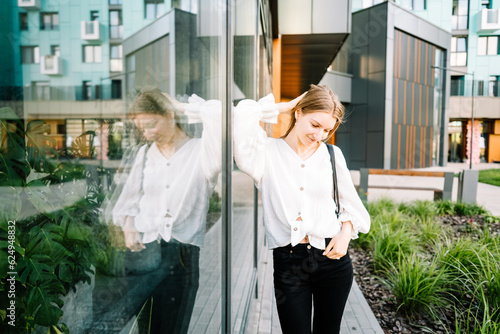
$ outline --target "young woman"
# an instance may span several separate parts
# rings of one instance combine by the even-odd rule
[[[135,252],[142,252],[157,243],[161,243],[162,253],[161,265],[169,268],[167,274],[157,286],[152,295],[152,323],[145,326],[148,333],[187,333],[199,282],[199,252],[204,240],[209,199],[221,168],[221,146],[220,135],[221,103],[214,100],[206,101],[196,96],[191,96],[189,104],[182,104],[168,97],[157,88],[145,88],[138,93],[130,107],[130,115],[138,128],[150,144],[143,145],[138,152],[129,175],[112,213],[114,223],[122,227],[124,234],[126,247]],[[203,131],[202,138],[191,138],[183,129],[181,119],[185,114],[189,123],[203,123]]]
[[[338,184],[340,210],[338,218],[333,197],[332,167],[329,153],[324,141],[328,140],[343,120],[344,112],[342,104],[328,87],[312,85],[309,91],[291,102],[275,104],[273,96],[269,95],[258,102],[250,100],[241,101],[235,109],[234,118],[234,154],[238,167],[253,178],[262,195],[264,221],[269,248],[273,249],[275,294],[281,326],[284,334],[319,333],[339,333],[341,320],[353,278],[352,264],[348,252],[348,246],[351,239],[356,238],[359,232],[367,233],[370,226],[370,218],[354,187],[342,153],[338,147],[334,147]],[[279,112],[291,114],[291,123],[285,135],[280,139],[269,138],[260,126],[259,121],[276,123]],[[314,303],[313,323],[311,326],[311,314]]]

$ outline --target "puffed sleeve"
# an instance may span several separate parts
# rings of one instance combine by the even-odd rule
[[[360,198],[355,188],[344,157],[339,147],[334,146],[339,194],[340,207],[340,211],[339,221],[351,221],[353,227],[351,239],[356,239],[359,232],[364,233],[368,233],[371,223],[369,214]]]
[[[262,179],[265,163],[265,152],[266,146],[269,141],[266,133],[261,127],[259,121],[276,124],[279,113],[273,95],[269,94],[257,102],[253,100],[243,100],[235,107],[234,114],[234,118],[233,145],[235,161],[239,169],[253,178],[257,185]]]
[[[147,145],[143,145],[139,150],[135,159],[129,175],[117,200],[113,207],[112,212],[113,223],[119,226],[123,226],[125,222],[125,217],[128,216],[134,217],[138,215],[139,211],[139,202],[142,195],[142,188],[141,186],[143,178],[142,178],[145,156],[147,152]]]
[[[184,112],[188,119],[188,124],[199,123],[203,123],[203,129],[201,137],[202,144],[202,148],[200,153],[200,157],[204,174],[207,179],[212,181],[220,173],[222,165],[222,141],[221,124],[222,106],[221,102],[217,100],[210,100],[206,101],[198,96],[194,94],[189,98]]]

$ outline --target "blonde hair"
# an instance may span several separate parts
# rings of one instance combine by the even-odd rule
[[[332,115],[336,120],[334,127],[329,133],[325,141],[327,141],[335,132],[343,121],[345,111],[344,107],[336,95],[328,86],[322,85],[316,85],[312,84],[310,88],[297,104],[291,111],[291,118],[289,127],[285,134],[281,137],[283,138],[287,137],[294,127],[296,123],[295,113],[300,110],[301,113],[306,114],[318,112],[324,112]]]
[[[165,117],[171,114],[175,120],[176,125],[183,130],[181,123],[181,113],[176,108],[169,98],[164,94],[163,94],[159,88],[147,86],[138,90],[129,109],[129,114],[133,119],[138,114],[157,114]]]

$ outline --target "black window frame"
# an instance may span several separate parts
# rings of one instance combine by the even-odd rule
[[[454,36],[453,35],[451,43],[452,42],[450,53],[451,58],[454,54],[461,54],[465,53],[466,57],[465,60],[465,64],[451,64],[451,66],[461,67],[462,66],[467,66],[468,60],[468,36],[463,36],[459,35],[461,36]],[[464,39],[465,41],[465,50],[463,51],[459,51],[458,48],[459,44],[460,46],[459,39]],[[453,39],[457,40],[456,41],[455,47],[455,51],[453,51]],[[452,60],[450,57],[450,64]]]
[[[21,31],[28,31],[29,27],[28,22],[28,13],[26,12],[20,12],[19,15],[19,27]]]
[[[57,12],[41,12],[40,15],[40,30],[48,31],[53,30],[59,30],[59,13]],[[46,26],[45,23],[44,17],[50,17],[50,25]],[[54,24],[54,17],[57,17],[57,24]]]
[[[484,9],[492,9],[492,1],[490,0],[481,0],[481,8]]]
[[[469,13],[470,15],[469,1],[461,0],[453,0],[452,7],[452,30],[465,30],[469,29]],[[461,17],[466,17],[466,26],[464,27],[460,25],[459,18]],[[460,14],[461,11],[466,7],[462,5],[466,3],[467,14]],[[454,17],[456,17],[456,28],[454,25]]]
[[[82,100],[92,100],[92,81],[88,80],[83,80],[82,83]]]
[[[147,19],[155,19],[164,14],[166,9],[165,4],[164,0],[144,0],[144,18]],[[153,5],[154,7],[154,13],[153,17],[148,16],[148,6],[150,6]],[[160,8],[163,7],[163,11],[160,13],[159,7]]]
[[[101,63],[102,63],[102,45],[98,44],[99,45],[89,44],[84,44],[86,45],[82,45],[82,63],[88,64]],[[86,56],[85,49],[88,47],[92,47],[93,49],[93,61],[87,61]],[[98,47],[101,49],[101,57],[100,61],[96,61],[95,58],[95,48]]]
[[[491,96],[496,97],[500,97],[500,75],[490,75],[489,79],[488,90],[488,95]],[[491,79],[493,78],[494,80]]]
[[[493,56],[500,55],[500,35],[495,35],[481,36],[482,35],[478,36],[478,41],[477,56]],[[489,43],[490,38],[496,38],[497,40],[497,44],[496,53],[492,54],[488,53],[489,49],[488,45]],[[480,54],[479,51],[480,51],[479,46],[479,39],[481,38],[485,38],[486,40],[486,53],[484,54]]]
[[[122,28],[123,24],[122,11],[118,9],[113,9],[109,10],[109,35],[110,39],[120,39],[123,37]],[[116,13],[114,12],[118,13],[118,25],[114,24],[112,24],[112,13]]]
[[[21,64],[38,64],[40,63],[40,59],[39,46],[23,46],[25,45],[21,46]],[[29,59],[33,61],[24,61],[27,60],[24,56],[26,53],[25,54],[24,50],[28,50],[29,48],[31,51],[31,59]],[[38,50],[38,59],[37,59],[35,51],[37,48]]]
[[[99,19],[100,15],[100,14],[99,10],[91,10],[90,13],[90,21],[95,21]]]

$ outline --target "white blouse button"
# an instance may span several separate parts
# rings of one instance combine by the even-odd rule
[[[301,214],[301,212],[298,212],[298,216],[302,215]]]
[[[169,162],[168,161],[167,166],[171,166],[171,163]]]
[[[166,224],[166,227],[169,228],[170,226],[170,224]]]
[[[301,167],[304,168],[305,166],[305,164],[301,164]]]
[[[166,185],[166,189],[169,189],[171,187],[168,185]]]
[[[305,189],[302,187],[300,187],[300,191],[303,191]]]
[[[297,231],[299,229],[296,227],[292,229],[295,231]]]

